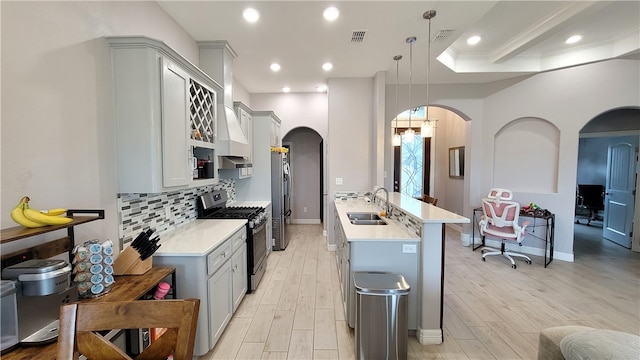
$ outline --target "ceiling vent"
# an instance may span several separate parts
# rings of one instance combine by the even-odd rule
[[[367,30],[355,30],[352,32],[351,41],[351,42],[356,43],[364,42],[363,41]]]
[[[455,32],[455,29],[441,29],[432,39],[433,41],[446,40]]]

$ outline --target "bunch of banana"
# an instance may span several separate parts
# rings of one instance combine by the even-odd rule
[[[30,198],[25,195],[11,212],[11,217],[16,223],[29,228],[35,228],[50,225],[60,225],[67,224],[73,221],[73,219],[68,217],[60,216],[66,212],[66,209],[59,208],[46,210],[36,210],[29,207]]]

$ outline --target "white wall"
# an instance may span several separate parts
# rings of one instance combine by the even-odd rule
[[[92,238],[111,239],[117,244],[118,232],[116,209],[116,181],[113,114],[112,110],[110,49],[103,37],[113,35],[143,35],[162,40],[194,63],[198,64],[198,51],[195,41],[154,2],[15,2],[1,1],[2,65],[1,204],[1,228],[16,226],[10,218],[9,213],[23,195],[31,196],[33,208],[105,209],[107,219],[76,227],[76,241],[85,241]],[[17,248],[16,243],[1,247],[4,253]],[[38,237],[21,245],[41,242],[44,237]],[[50,238],[59,238],[58,233]]]
[[[493,137],[503,127],[514,119],[530,117],[544,119],[557,127],[560,134],[559,148],[557,192],[547,193],[521,191],[514,194],[515,200],[523,203],[534,202],[556,214],[555,243],[556,257],[573,260],[573,218],[575,202],[575,188],[579,131],[588,122],[599,114],[614,108],[640,105],[640,69],[639,62],[634,60],[613,60],[539,74],[485,98],[485,126],[483,130],[482,167],[482,185],[486,189],[493,185],[492,173],[493,163]],[[537,158],[536,144],[524,144],[519,148],[513,150],[522,153],[522,162]],[[537,176],[535,167],[531,172],[531,176]]]
[[[468,163],[469,153],[472,149],[466,145],[467,137],[467,127],[471,127],[471,123],[464,120],[456,114],[450,111],[440,108],[430,107],[430,118],[438,119],[436,131],[437,143],[435,171],[436,181],[435,185],[438,190],[438,194],[443,194],[444,196],[438,195],[438,206],[448,210],[457,214],[464,214],[465,204],[464,199],[465,179],[449,178],[449,148],[456,147],[465,146],[465,167],[469,168],[466,162]],[[469,175],[465,172],[465,177]]]
[[[268,94],[251,94],[250,105],[251,109],[257,111],[273,111],[282,120],[281,127],[281,137],[284,137],[291,130],[297,127],[308,127],[315,130],[319,134],[326,140],[328,135],[328,98],[327,93],[288,93],[278,94],[270,93]]]
[[[329,79],[328,86],[328,114],[329,124],[327,165],[328,163],[327,222],[325,228],[329,233],[329,245],[335,245],[332,232],[334,221],[334,216],[333,196],[336,191],[362,191],[371,190],[373,186],[370,176],[371,170],[375,164],[376,154],[372,153],[372,132],[374,108],[373,99],[373,93],[374,83],[372,78],[341,78],[339,79]],[[342,178],[343,185],[336,185],[336,178]]]

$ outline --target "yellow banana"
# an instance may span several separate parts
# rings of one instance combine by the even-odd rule
[[[61,208],[53,208],[55,209],[41,210],[40,211],[40,212],[46,215],[51,216],[57,216],[66,213],[67,209]]]
[[[46,224],[41,223],[33,221],[27,218],[24,214],[24,207],[28,205],[29,198],[25,195],[20,201],[18,205],[11,211],[11,217],[14,221],[20,225],[30,228],[35,228],[45,226]]]
[[[44,214],[37,210],[32,209],[28,207],[28,204],[26,204],[23,211],[25,217],[30,220],[35,222],[44,224],[49,225],[59,225],[68,224],[74,220],[71,218],[59,216],[51,216]]]

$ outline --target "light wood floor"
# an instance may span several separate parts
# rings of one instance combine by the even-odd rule
[[[409,359],[536,359],[539,331],[547,327],[565,325],[580,325],[605,328],[640,334],[640,255],[603,240],[576,240],[576,263],[554,261],[545,269],[540,258],[533,258],[533,265],[520,264],[515,271],[504,258],[492,257],[485,262],[480,261],[480,253],[460,244],[459,235],[449,229],[446,245],[444,332],[446,340],[440,345],[420,345],[415,338],[409,337]],[[321,225],[291,225],[291,242],[285,251],[270,253],[266,274],[257,291],[246,296],[216,347],[201,359],[354,359],[354,332],[346,325],[340,301],[339,284],[334,253],[327,251]]]

